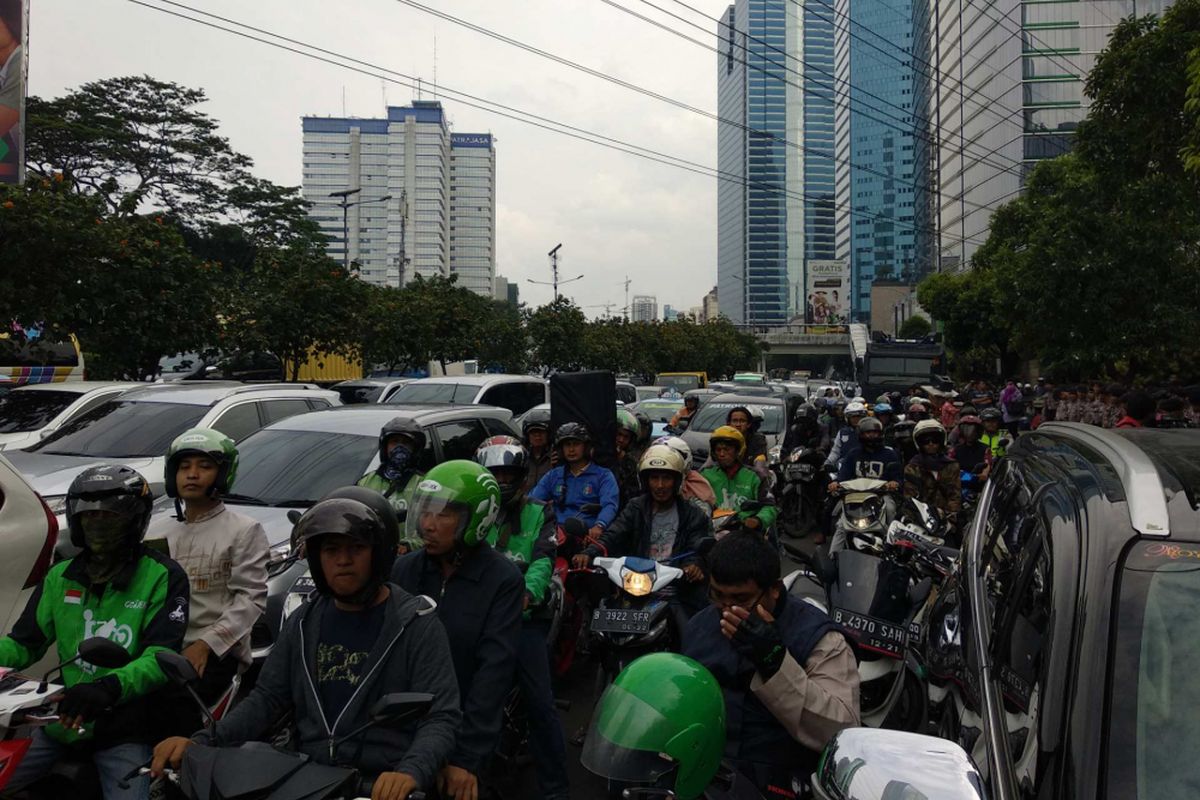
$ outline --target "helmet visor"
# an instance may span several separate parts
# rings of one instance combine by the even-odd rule
[[[462,535],[470,518],[470,511],[466,505],[435,495],[424,495],[418,494],[408,511],[406,522],[406,539],[411,542],[422,541],[426,544],[450,543]]]
[[[659,710],[614,683],[605,692],[593,716],[581,756],[581,762],[589,771],[613,781],[655,786],[659,780],[675,771],[678,763],[660,751],[671,736],[674,726]]]

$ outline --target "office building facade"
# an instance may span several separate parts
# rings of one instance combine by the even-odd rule
[[[303,117],[303,197],[312,204],[310,213],[329,238],[328,252],[334,259],[358,266],[360,278],[373,284],[400,287],[417,276],[462,274],[461,283],[482,294],[491,296],[495,257],[495,154],[489,134],[452,134],[440,101],[415,101],[408,107],[389,107],[385,119]],[[459,207],[464,218],[464,250],[458,251]],[[350,192],[343,199],[331,195],[338,192]]]
[[[939,79],[931,96],[931,128],[938,136],[936,175],[939,269],[963,269],[987,236],[992,214],[1000,205],[1019,196],[1030,170],[1040,161],[1069,151],[1078,123],[1086,116],[1089,102],[1083,94],[1083,85],[1117,22],[1131,15],[1161,14],[1170,4],[1168,0],[1004,1],[984,5],[965,0],[931,0],[933,18],[927,46],[935,57]]]
[[[658,320],[658,306],[656,297],[647,295],[636,295],[631,299],[630,320],[634,322],[652,322]]]

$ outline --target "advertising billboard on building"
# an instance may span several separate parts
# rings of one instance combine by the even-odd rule
[[[848,320],[850,304],[850,274],[848,262],[844,260],[811,260],[807,262],[806,287],[806,320],[807,324],[826,325],[836,325],[845,324]]]
[[[28,0],[0,0],[0,184],[22,183],[24,175],[23,141],[28,23]]]

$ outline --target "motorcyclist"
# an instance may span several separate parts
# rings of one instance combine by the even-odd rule
[[[531,498],[553,505],[556,517],[560,523],[572,517],[578,517],[589,527],[588,538],[593,542],[615,518],[619,507],[620,492],[616,478],[610,470],[591,462],[591,436],[586,425],[570,422],[559,426],[555,438],[555,447],[559,454],[559,464],[546,473],[530,493]],[[599,511],[584,508],[599,504]]]
[[[440,764],[452,753],[462,716],[447,635],[430,598],[412,595],[388,579],[396,554],[398,524],[385,516],[391,507],[344,497],[323,499],[307,510],[296,524],[295,537],[303,545],[316,592],[287,620],[252,690],[218,722],[214,730],[165,740],[156,746],[151,771],[157,776],[167,764],[177,767],[190,743],[234,745],[267,737],[282,716],[290,712],[294,718],[296,749],[317,763],[352,766],[375,778],[372,800],[403,800],[415,789],[433,789]],[[333,740],[370,722],[370,707],[383,695],[398,692],[428,692],[434,696],[432,709],[421,719],[401,726],[377,726],[365,737],[355,737],[334,746]]]
[[[700,472],[712,487],[717,499],[717,509],[738,511],[745,502],[752,501],[762,504],[757,511],[737,513],[744,526],[765,534],[776,519],[777,509],[771,497],[767,483],[758,473],[744,466],[745,441],[740,431],[732,426],[720,426],[710,435],[709,444],[713,464]]]
[[[907,463],[918,451],[912,436],[917,423],[907,420],[902,420],[894,424],[892,432],[894,447],[900,456],[902,462]]]
[[[463,716],[454,749],[441,773],[441,797],[456,800],[473,800],[479,795],[479,783],[497,746],[502,727],[505,699],[513,683],[526,586],[521,574],[511,561],[486,542],[502,505],[501,487],[489,471],[473,461],[451,460],[432,468],[418,486],[406,524],[410,537],[421,537],[424,548],[397,559],[391,578],[407,591],[437,597],[437,613],[445,626],[459,688]]]
[[[873,415],[883,425],[885,445],[894,446],[895,442],[893,428],[895,421],[895,416],[893,408],[889,403],[877,403],[873,408]]]
[[[905,419],[917,423],[930,418],[929,408],[924,403],[917,399],[912,399],[908,406]]]
[[[778,553],[758,537],[735,533],[716,543],[710,552],[709,606],[692,618],[685,630],[683,652],[708,668],[721,686],[731,726],[724,753],[736,769],[754,782],[765,797],[796,797],[792,777],[805,778],[814,771],[820,751],[836,732],[859,724],[859,678],[855,656],[843,631],[822,610],[789,596],[781,581]]]
[[[617,427],[615,441],[617,461],[616,476],[620,494],[620,503],[622,507],[633,497],[641,492],[638,474],[638,462],[634,452],[640,435],[640,424],[631,411],[618,407],[616,414]]]
[[[825,468],[831,471],[839,470],[843,462],[851,453],[858,449],[858,426],[867,415],[867,410],[864,404],[855,402],[846,405],[844,417],[846,424],[835,436],[828,456],[825,461]]]
[[[668,424],[673,430],[677,430],[681,421],[686,419],[690,421],[699,407],[699,398],[694,395],[685,395],[683,405],[671,418]]]
[[[822,453],[827,452],[830,445],[828,438],[823,435],[819,422],[819,412],[813,404],[805,403],[797,407],[793,415],[792,423],[786,432],[781,449],[781,458],[786,459],[790,452],[798,447],[805,447]]]
[[[727,414],[726,425],[736,428],[742,435],[746,443],[746,448],[743,458],[745,464],[765,478],[768,468],[768,444],[764,434],[758,432],[764,420],[761,409],[738,406],[731,409]]]
[[[548,654],[549,623],[533,615],[547,599],[557,545],[553,511],[546,504],[527,498],[523,486],[529,461],[527,452],[519,440],[509,436],[496,436],[483,441],[475,454],[475,461],[490,471],[500,486],[501,506],[487,538],[488,544],[507,557],[523,572],[525,586],[521,632],[517,644],[517,676],[529,724],[529,742],[541,794],[547,800],[569,797],[565,736],[554,703]]]
[[[596,706],[581,756],[583,767],[600,776],[620,783],[660,789],[663,793],[640,795],[650,797],[668,797],[691,800],[702,797],[718,771],[725,744],[726,710],[721,690],[713,676],[696,661],[677,654],[659,652],[639,657],[617,675]]]
[[[991,449],[980,441],[982,430],[982,421],[974,414],[961,416],[957,430],[958,434],[958,443],[951,449],[949,454],[959,465],[961,471],[974,476],[964,488],[977,493],[990,473],[993,458]]]
[[[983,432],[979,440],[990,449],[994,458],[1005,456],[1006,448],[1011,441],[1007,433],[1001,430],[1002,414],[1000,410],[994,407],[986,407],[978,414],[982,422]]]
[[[680,455],[687,469],[681,490],[681,496],[697,505],[703,511],[710,519],[717,504],[716,496],[710,484],[699,471],[692,467],[693,461],[690,447],[683,438],[675,436],[665,436],[655,440],[654,444],[664,444],[672,449]]]
[[[641,456],[650,445],[653,428],[653,422],[647,413],[641,410],[634,409],[633,414],[639,425],[639,431],[634,446],[630,449],[633,455],[635,464],[640,461]]]
[[[527,412],[522,421],[522,436],[529,455],[529,466],[526,479],[526,491],[531,490],[553,465],[552,461],[553,449],[550,442],[550,431],[551,417],[549,408],[534,408]]]
[[[422,475],[416,468],[417,457],[426,446],[426,435],[423,429],[411,419],[396,416],[381,428],[378,441],[379,465],[375,470],[364,475],[356,484],[377,491],[387,498],[397,512],[405,512],[410,504],[413,492]],[[399,546],[403,552],[420,545],[416,542],[402,540]]]
[[[953,525],[961,508],[962,499],[961,492],[960,465],[946,454],[946,431],[938,421],[930,419],[919,422],[914,432],[914,439],[920,452],[904,466],[904,497],[917,499],[937,510],[943,520]]]
[[[891,493],[899,490],[903,476],[903,468],[897,452],[883,444],[883,431],[879,421],[873,418],[866,418],[858,426],[859,448],[844,460],[835,480],[827,486],[831,494],[838,493],[843,482],[858,478],[867,478],[886,482],[886,490],[889,494],[883,496],[885,518],[895,518],[896,502]],[[835,510],[836,528],[830,547],[831,552],[845,547],[846,535],[841,514]]]
[[[194,687],[205,704],[211,705],[228,689],[234,677],[251,666],[250,630],[266,609],[269,547],[265,532],[259,522],[224,505],[221,498],[230,492],[237,474],[238,452],[233,440],[214,429],[191,429],[178,436],[168,448],[164,473],[166,495],[175,499],[177,516],[165,519],[150,533],[151,538],[165,538],[172,558],[186,571],[190,584],[189,624],[183,654],[192,663],[201,681]],[[180,706],[183,730],[195,730],[203,721],[186,697]]]
[[[600,555],[612,557],[636,556],[662,562],[674,559],[674,565],[682,569],[686,583],[696,585],[705,579],[700,552],[701,541],[709,535],[709,520],[701,511],[682,497],[680,493],[687,467],[679,453],[666,445],[654,445],[645,452],[639,466],[639,474],[645,491],[626,505],[611,526],[594,543],[572,558],[572,566],[578,569],[586,568],[594,557]],[[703,590],[684,588],[677,597],[688,617],[703,605]]]
[[[35,730],[29,747],[5,788],[16,792],[43,776],[61,757],[72,751],[88,755],[97,768],[105,800],[143,800],[149,796],[149,779],[141,778],[121,789],[122,777],[149,758],[160,720],[154,693],[167,682],[154,657],[158,651],[181,649],[188,626],[188,579],[177,563],[143,543],[153,499],[149,484],[139,473],[126,466],[106,465],[85,468],[71,483],[66,498],[66,516],[72,544],[83,549],[79,556],[54,564],[33,593],[9,635],[0,639],[0,666],[16,669],[30,668],[54,646],[54,661],[64,662],[60,681],[67,687],[58,705],[59,721]],[[123,645],[134,658],[128,665],[114,670],[74,662],[81,641],[99,635]]]

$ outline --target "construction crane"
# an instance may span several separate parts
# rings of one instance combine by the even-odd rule
[[[605,303],[591,304],[583,306],[583,308],[604,308],[604,318],[611,318],[611,309],[617,304],[610,302]]]

